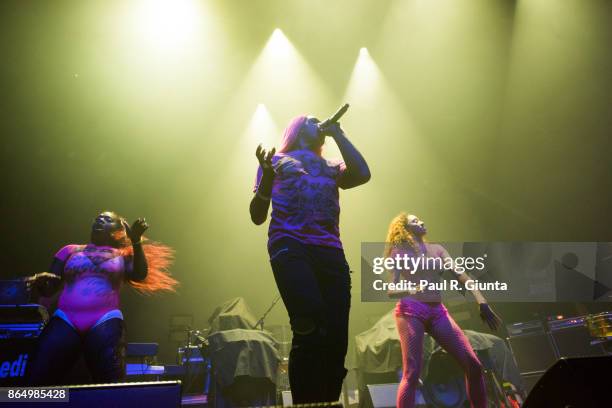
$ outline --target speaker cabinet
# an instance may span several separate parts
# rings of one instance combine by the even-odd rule
[[[521,374],[535,372],[543,372],[553,365],[556,360],[556,357],[553,344],[549,334],[544,333],[532,334],[509,338],[508,343],[515,358]]]
[[[550,331],[557,348],[559,357],[577,357],[602,356],[606,354],[601,344],[591,344],[592,338],[588,329],[585,317],[577,317],[573,318],[565,319],[549,322]]]
[[[546,332],[542,322],[538,321],[530,321],[511,324],[506,326],[508,331],[509,336],[507,342],[513,354],[520,372],[522,374],[537,372],[542,373],[555,363],[557,358],[554,341],[550,334]]]

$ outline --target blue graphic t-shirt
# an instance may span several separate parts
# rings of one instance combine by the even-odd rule
[[[337,178],[345,169],[344,161],[329,161],[309,150],[297,150],[278,154],[273,157],[272,162],[275,173],[272,191],[272,210],[268,245],[282,237],[290,237],[306,244],[318,245],[342,248],[339,231],[339,196]],[[257,176],[256,190],[261,178],[261,168]]]

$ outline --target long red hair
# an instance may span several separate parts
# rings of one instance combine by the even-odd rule
[[[148,271],[146,278],[142,281],[135,281],[129,280],[128,282],[134,289],[143,294],[149,294],[159,291],[168,291],[175,292],[179,282],[172,277],[168,268],[173,263],[174,257],[174,250],[170,247],[159,242],[149,241],[143,235],[142,240],[147,242],[143,244],[143,249],[147,261]],[[122,256],[133,256],[133,250],[131,242],[127,236],[125,229],[121,229],[112,234],[117,247],[120,251]]]

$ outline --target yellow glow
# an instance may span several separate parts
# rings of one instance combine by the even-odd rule
[[[262,103],[259,103],[245,131],[243,140],[246,142],[251,149],[258,143],[262,143],[267,148],[277,141],[279,132],[278,128],[266,106]]]
[[[266,47],[269,51],[269,53],[272,57],[280,59],[285,58],[290,58],[292,51],[292,45],[282,31],[277,27],[270,38]]]
[[[213,3],[194,0],[136,0],[118,3],[114,13],[103,21],[104,34],[108,33],[108,50],[105,54],[105,61],[112,61],[105,70],[109,87],[120,93],[120,100],[134,115],[143,115],[144,120],[152,114],[147,110],[164,106],[157,116],[157,121],[164,117],[170,118],[178,115],[197,115],[204,110],[205,103],[211,106],[216,103],[210,96],[210,90],[228,76],[228,64],[215,63],[225,57],[230,44],[217,17],[219,12]],[[192,103],[196,99],[200,100],[198,104]]]
[[[382,76],[379,68],[368,52],[367,48],[360,48],[359,55],[350,80],[345,99],[353,101],[363,100],[366,101],[373,101],[376,97],[376,93],[380,91],[382,85]]]
[[[346,91],[344,99],[351,104],[351,108],[342,122],[347,128],[358,129],[362,135],[368,135],[365,141],[366,146],[372,154],[388,152],[390,147],[397,143],[398,138],[410,144],[411,148],[420,153],[418,158],[411,158],[412,161],[421,160],[428,157],[427,149],[421,145],[419,138],[419,131],[412,119],[410,112],[404,107],[378,66],[366,48],[361,48]]]
[[[283,32],[278,28],[273,31],[256,60],[228,105],[229,109],[225,113],[226,120],[221,121],[225,128],[228,121],[235,121],[235,118],[246,118],[251,117],[253,106],[261,104],[265,105],[266,111],[272,112],[274,116],[283,126],[293,117],[303,113],[324,114],[334,108],[328,104],[330,99],[325,86],[303,57]],[[280,132],[273,134],[272,144],[278,144]],[[251,139],[251,143],[264,140],[259,138]],[[262,114],[264,108],[258,108],[258,115]]]
[[[250,199],[253,184],[258,164],[255,154],[256,147],[259,143],[267,150],[271,149],[278,140],[278,127],[267,108],[263,103],[259,103],[249,119],[247,126],[237,133],[239,135],[228,153],[232,155],[228,161],[228,167],[224,170],[223,175],[219,175],[219,179],[228,185],[236,186],[239,195],[243,196],[243,200],[237,200],[232,204],[228,204],[229,208],[234,204],[236,213],[243,209],[241,206]]]
[[[304,75],[304,67],[307,63],[302,59],[298,52],[285,35],[279,28],[276,28],[268,40],[253,69],[256,70],[258,75],[265,76],[269,83],[268,85],[273,85],[281,81],[287,85],[293,80],[299,80],[298,76]]]
[[[169,50],[184,49],[190,46],[197,37],[200,29],[202,16],[198,3],[194,0],[146,0],[138,3],[132,15],[136,34],[143,43],[160,50]]]

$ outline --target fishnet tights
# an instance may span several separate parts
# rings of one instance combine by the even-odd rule
[[[411,301],[398,303],[396,310],[396,323],[400,338],[402,354],[403,374],[399,387],[397,397],[397,408],[414,408],[416,390],[422,366],[423,339],[425,330],[436,340],[438,344],[454,357],[463,369],[465,373],[467,392],[472,408],[487,408],[487,399],[482,367],[467,338],[442,304],[429,304]]]

